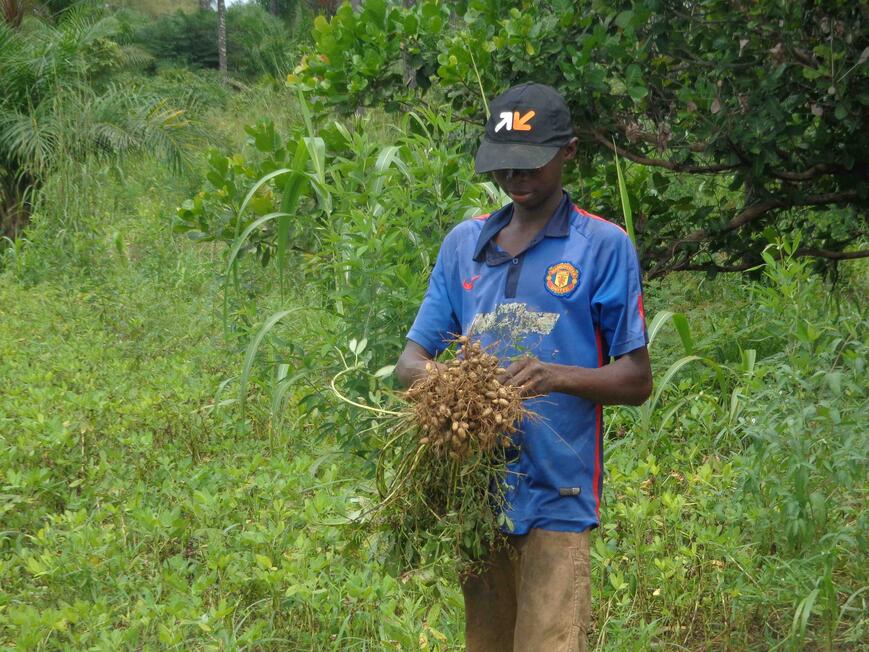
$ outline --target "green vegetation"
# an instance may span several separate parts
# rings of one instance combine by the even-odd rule
[[[759,263],[771,231],[783,236],[798,226],[806,235],[800,254],[834,260],[864,249],[869,141],[865,127],[869,54],[865,13],[856,3],[754,2],[745,7],[721,0],[702,0],[685,5],[648,0],[625,3],[561,0],[543,3],[476,0],[446,3],[431,0],[409,3],[369,0],[358,13],[345,4],[333,18],[315,20],[315,50],[296,67],[293,77],[324,101],[346,111],[362,105],[384,105],[403,110],[427,102],[448,102],[479,123],[484,112],[480,91],[491,97],[515,82],[533,80],[558,86],[570,105],[584,155],[578,173],[587,178],[615,152],[640,167],[630,184],[638,219],[641,255],[652,277],[676,270],[745,270]]]
[[[261,75],[277,75],[291,68],[294,45],[292,33],[284,22],[270,15],[260,7],[249,5],[233,5],[227,9],[227,45],[229,70],[244,79],[253,79]],[[133,41],[149,52],[155,59],[179,62],[198,67],[218,69],[218,53],[215,40],[217,28],[217,13],[212,11],[185,12],[177,11],[141,25],[132,36]]]
[[[28,16],[20,28],[0,28],[12,67],[0,67],[3,89],[27,89],[31,103],[4,91],[0,131],[10,115],[43,116],[68,96],[98,99],[110,91],[182,107],[195,140],[184,165],[173,167],[149,145],[94,150],[85,121],[66,114],[61,150],[47,150],[25,202],[30,222],[0,250],[0,649],[379,650],[462,650],[462,603],[454,569],[435,541],[419,567],[396,566],[388,538],[369,534],[352,523],[378,500],[376,461],[388,435],[389,420],[344,404],[329,390],[332,379],[355,402],[387,408],[395,404],[390,371],[421,296],[441,235],[461,219],[501,204],[494,187],[471,175],[470,158],[479,131],[445,103],[446,86],[399,119],[375,109],[349,118],[358,99],[348,97],[339,114],[269,79],[244,92],[222,86],[212,72],[175,65],[94,68],[97,52],[128,52],[124,14],[75,14],[86,28],[76,31],[63,17],[43,26]],[[860,650],[869,636],[869,533],[866,435],[869,271],[864,260],[840,265],[835,276],[819,276],[802,253],[816,226],[803,223],[806,234],[789,226],[765,233],[751,276],[675,274],[646,283],[646,299],[656,384],[652,400],[638,408],[608,408],[602,526],[592,537],[594,632],[598,650]],[[609,216],[622,214],[616,168],[589,169],[569,188],[581,204]],[[628,163],[623,171],[639,239],[652,194],[647,169]],[[4,180],[36,167],[4,136],[0,141]],[[73,67],[43,88],[33,71],[63,46],[56,62]],[[673,175],[668,192],[693,198],[698,187]],[[850,224],[851,214],[829,211],[822,219]]]
[[[164,155],[170,165],[180,165],[192,133],[183,110],[184,102],[172,103],[137,86],[116,84],[113,77],[119,71],[141,65],[148,56],[136,47],[120,45],[121,25],[114,17],[83,8],[66,10],[53,24],[29,17],[16,29],[0,21],[0,235],[17,236],[27,221],[40,187],[51,174],[63,169],[75,173],[78,167],[90,161],[115,162],[123,153],[141,151]]]

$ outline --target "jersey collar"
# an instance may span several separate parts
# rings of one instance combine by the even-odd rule
[[[488,245],[502,229],[509,224],[513,216],[513,202],[493,213],[486,219],[475,246],[473,260],[481,263],[485,258],[485,253]],[[534,238],[530,244],[529,248],[538,242],[543,237],[567,237],[569,233],[571,215],[573,211],[573,205],[569,195],[565,190],[563,194],[561,201],[543,229],[541,234]]]

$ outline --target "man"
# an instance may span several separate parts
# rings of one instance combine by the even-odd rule
[[[539,84],[524,84],[510,89],[491,102],[492,114],[474,164],[478,173],[490,172],[512,202],[492,214],[465,221],[453,229],[444,240],[426,294],[395,370],[401,383],[408,385],[425,373],[425,364],[437,357],[452,336],[461,333],[480,339],[504,360],[512,360],[501,380],[520,387],[529,398],[527,407],[538,416],[523,421],[517,455],[511,460],[504,511],[510,525],[505,549],[492,550],[482,573],[462,580],[466,609],[466,640],[468,652],[539,652],[585,650],[590,614],[588,532],[598,525],[602,478],[602,404],[641,404],[652,391],[639,267],[632,243],[621,228],[576,207],[562,187],[563,166],[577,151],[568,107],[555,89]]]

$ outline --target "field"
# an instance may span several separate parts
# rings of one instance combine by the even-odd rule
[[[305,35],[293,34],[247,50],[259,54],[228,88],[179,53],[155,63],[131,47],[134,70],[80,66],[103,96],[39,90],[44,106],[79,106],[82,125],[145,98],[166,97],[184,107],[175,112],[157,101],[138,123],[72,134],[28,169],[35,185],[28,228],[0,241],[0,650],[463,650],[463,602],[447,541],[429,540],[413,565],[398,563],[387,536],[358,524],[378,498],[374,462],[390,433],[387,420],[337,398],[336,390],[358,404],[388,408],[398,402],[392,371],[445,231],[462,219],[499,206],[499,190],[470,173],[474,126],[451,104],[392,113],[377,109],[319,107],[266,71],[288,62]],[[674,273],[649,281],[644,289],[656,389],[643,407],[607,407],[602,526],[592,534],[593,629],[589,639],[597,650],[866,650],[869,637],[869,439],[867,433],[869,338],[867,259],[823,266],[800,253],[814,227],[789,208],[786,220],[751,236],[763,255],[743,274]],[[648,170],[624,160],[625,176],[638,217],[670,206],[689,228],[700,191],[726,208],[741,199],[738,191]],[[569,173],[576,200],[621,222],[615,167],[590,158]],[[58,37],[84,61],[123,30],[113,23],[89,31],[83,18]],[[129,18],[128,32],[208,22],[188,3],[193,22]],[[856,209],[832,208],[816,220],[826,229],[858,221]],[[254,8],[237,8],[236,19],[280,31],[283,26]],[[147,11],[160,16],[170,3],[154,1]],[[97,134],[92,151],[76,140]],[[297,10],[287,24],[312,19]],[[75,130],[66,117],[52,128]],[[436,31],[439,7],[427,16]]]
[[[9,649],[461,649],[461,599],[450,567],[436,564],[394,577],[382,563],[377,540],[353,538],[346,519],[371,492],[369,468],[333,436],[356,417],[331,403],[325,388],[310,380],[332,411],[290,401],[277,425],[267,391],[253,391],[243,418],[223,381],[238,377],[244,351],[221,326],[220,253],[171,235],[169,216],[183,194],[155,164],[145,164],[138,181],[105,183],[98,206],[117,208],[92,219],[86,268],[54,260],[50,241],[9,259],[0,294],[4,309],[0,330],[2,489],[0,642]],[[833,290],[794,261],[784,259],[758,281],[685,277],[648,287],[649,314],[683,310],[691,327],[694,359],[687,361],[677,331],[664,322],[652,345],[658,388],[654,408],[609,410],[604,527],[594,536],[595,635],[602,649],[801,649],[859,649],[866,634],[866,493],[866,317],[856,298],[865,290],[865,268],[851,267]],[[316,346],[325,323],[305,320],[286,325],[281,334]],[[285,300],[297,306],[312,301],[309,291]]]

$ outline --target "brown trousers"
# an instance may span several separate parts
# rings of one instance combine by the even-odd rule
[[[586,635],[590,620],[589,533],[558,532],[533,529],[526,535],[508,537],[508,544],[491,554],[480,574],[467,577],[462,582],[466,614],[466,652],[586,652]]]

